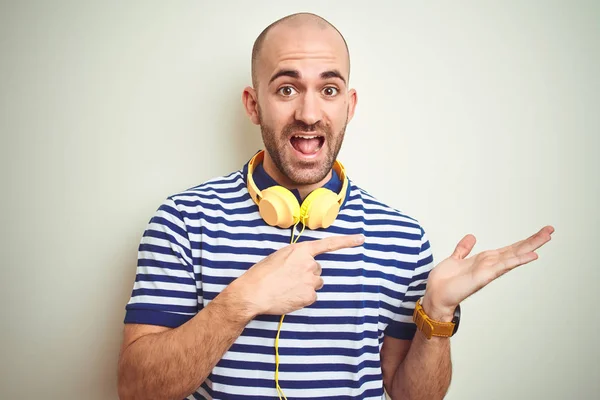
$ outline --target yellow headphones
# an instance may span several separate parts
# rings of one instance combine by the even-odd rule
[[[264,160],[264,149],[251,158],[248,166],[247,185],[251,197],[258,206],[260,215],[268,225],[289,228],[300,222],[310,229],[328,228],[336,219],[340,208],[345,198],[348,185],[345,169],[341,163],[336,160],[333,166],[343,184],[339,195],[326,188],[318,188],[309,194],[300,205],[294,195],[287,189],[281,186],[272,186],[260,192],[252,177],[255,167]]]

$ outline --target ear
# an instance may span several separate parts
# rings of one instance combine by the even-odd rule
[[[357,102],[357,94],[355,89],[351,89],[348,93],[348,102],[349,100],[348,109],[348,121],[349,123],[352,119],[354,115]]]
[[[249,86],[244,89],[242,96],[242,100],[246,113],[249,117],[252,123],[258,126],[260,122],[259,120],[258,109],[257,94],[255,89]]]

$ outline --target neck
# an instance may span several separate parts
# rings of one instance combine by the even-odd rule
[[[318,182],[313,184],[299,185],[294,183],[277,168],[267,152],[265,152],[263,163],[263,167],[266,173],[274,179],[279,185],[291,190],[296,189],[299,193],[302,200],[303,200],[314,190],[321,187],[331,179],[332,171],[327,174],[325,178]]]

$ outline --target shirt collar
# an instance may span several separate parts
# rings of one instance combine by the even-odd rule
[[[265,170],[262,163],[256,166],[252,176],[255,183],[259,190],[261,191],[273,186],[277,186],[278,184]],[[342,189],[343,183],[340,179],[336,171],[332,170],[332,175],[328,182],[325,183],[322,187],[330,190],[338,194]],[[300,204],[302,204],[301,196],[297,189],[290,189]],[[348,188],[345,198],[342,204],[342,208],[346,201],[350,192],[350,188]],[[244,167],[244,176],[247,177],[248,167],[248,162]]]

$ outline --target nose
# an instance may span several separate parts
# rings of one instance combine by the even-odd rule
[[[308,125],[313,125],[319,122],[322,117],[322,113],[318,99],[316,95],[309,92],[307,92],[302,96],[301,101],[296,110],[295,115],[295,119],[303,122]]]

